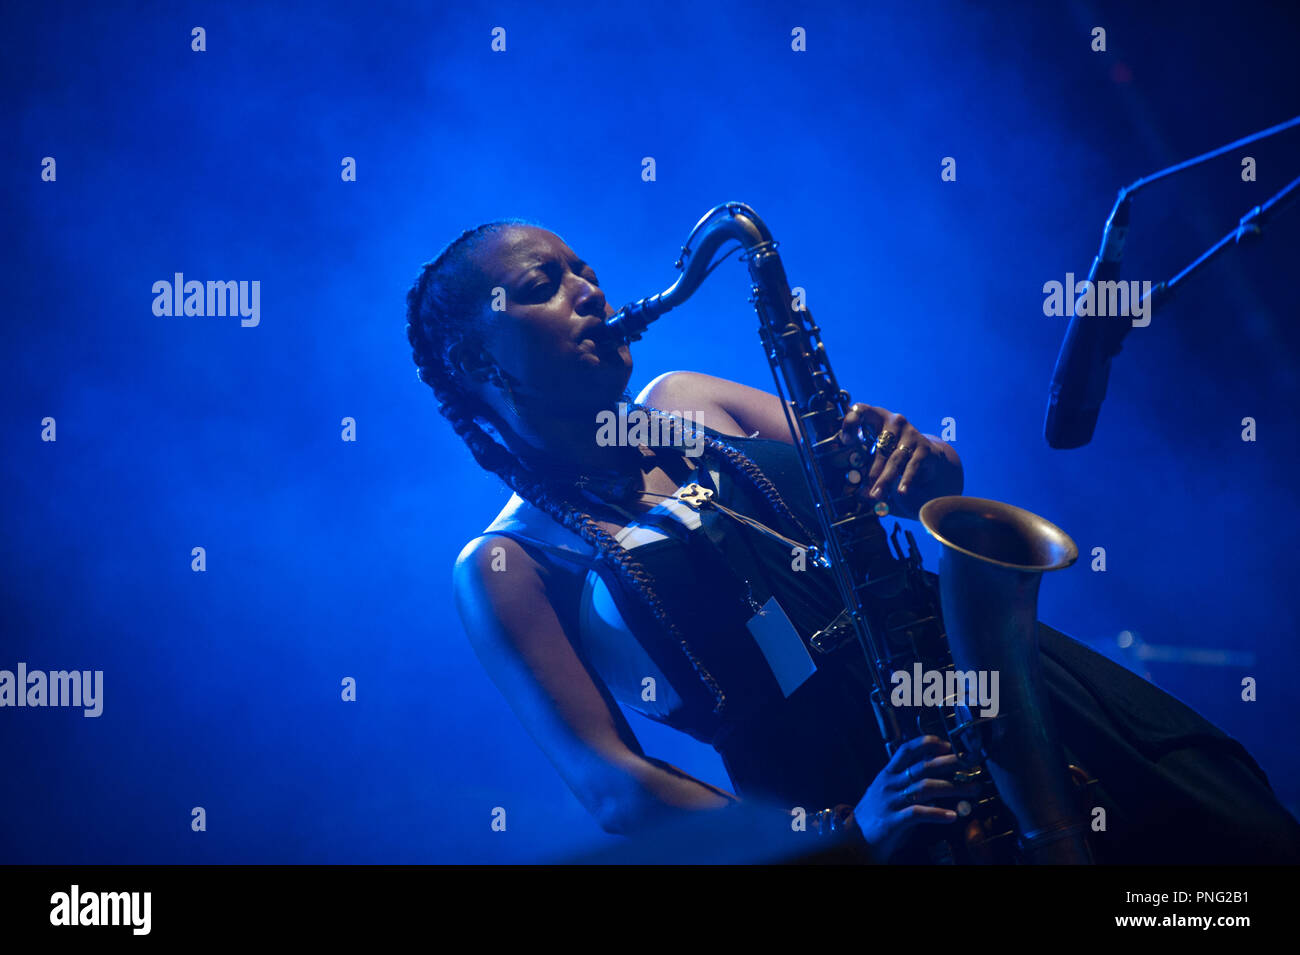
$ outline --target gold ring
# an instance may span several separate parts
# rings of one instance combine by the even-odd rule
[[[890,432],[886,431],[882,431],[877,440],[875,446],[874,451],[878,453],[882,452],[887,454],[892,451],[897,442],[897,436]]]

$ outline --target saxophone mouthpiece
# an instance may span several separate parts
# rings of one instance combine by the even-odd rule
[[[605,326],[619,341],[628,342],[633,340],[628,334],[625,322],[625,310],[621,309],[605,321]]]
[[[646,299],[642,299],[625,305],[605,322],[607,328],[622,340],[630,343],[639,340],[649,323],[659,317],[666,308],[653,308],[661,296],[656,295]]]

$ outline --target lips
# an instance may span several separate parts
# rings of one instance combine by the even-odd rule
[[[583,339],[579,344],[579,348],[586,353],[612,357],[620,353],[621,343],[611,338],[604,338],[598,341],[589,337]]]
[[[603,321],[588,327],[583,333],[582,338],[590,340],[597,348],[621,345],[621,340]]]

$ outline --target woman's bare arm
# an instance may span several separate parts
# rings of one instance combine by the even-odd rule
[[[584,666],[553,606],[547,571],[515,539],[487,534],[469,543],[458,559],[452,576],[457,606],[472,645],[486,671],[527,730],[579,800],[609,833],[630,834],[686,811],[721,808],[736,798],[644,754],[615,700]],[[499,547],[505,570],[492,570],[495,549]]]

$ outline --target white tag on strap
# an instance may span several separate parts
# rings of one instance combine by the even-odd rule
[[[775,598],[770,597],[761,611],[748,621],[747,626],[763,654],[783,693],[787,698],[816,671],[816,667],[792,623]]]

